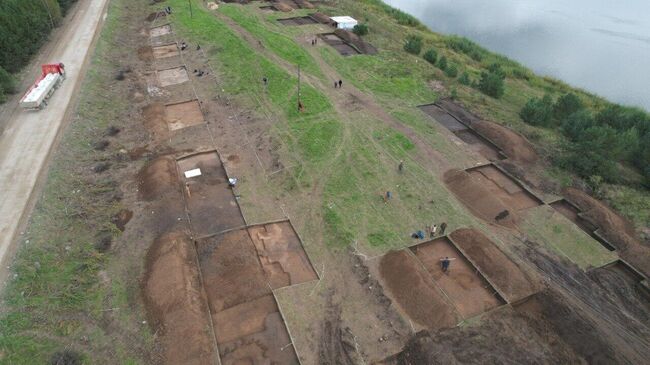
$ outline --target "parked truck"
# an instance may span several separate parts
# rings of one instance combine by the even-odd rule
[[[45,64],[41,66],[42,72],[40,77],[36,81],[28,90],[20,100],[20,106],[29,110],[39,110],[47,105],[47,100],[62,83],[65,78],[65,72],[63,63],[57,64]]]

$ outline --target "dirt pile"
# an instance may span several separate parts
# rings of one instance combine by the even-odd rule
[[[352,32],[342,29],[336,29],[334,33],[339,37],[345,41],[351,44],[358,49],[361,53],[366,54],[377,54],[377,49],[365,41],[360,37]]]
[[[454,326],[458,320],[457,316],[452,307],[443,297],[440,291],[434,286],[433,282],[426,272],[420,267],[417,261],[405,251],[392,251],[383,256],[380,261],[379,270],[386,287],[403,310],[413,321],[429,329],[436,329]]]
[[[599,233],[603,236],[617,248],[621,256],[635,267],[643,272],[646,276],[650,276],[650,248],[646,246],[638,239],[632,223],[598,200],[579,190],[574,188],[566,188],[563,192],[567,199],[578,206],[582,212],[581,217],[596,226],[600,228]]]
[[[174,192],[179,193],[178,178],[175,162],[171,156],[161,156],[151,161],[140,170],[136,177],[138,184],[138,192],[139,198],[145,201],[151,201],[167,197],[169,193]]]
[[[206,304],[206,299],[201,288],[200,276],[196,263],[196,254],[191,240],[183,232],[164,234],[153,243],[146,257],[146,272],[143,279],[143,293],[149,319],[155,333],[159,334],[166,364],[203,364],[213,362],[216,356],[215,345],[209,324],[210,320]]]
[[[487,187],[481,184],[468,173],[465,171],[455,170],[448,170],[444,175],[444,181],[446,185],[454,194],[472,213],[488,222],[495,223],[510,228],[514,228],[517,221],[516,212],[509,209],[501,200],[494,196]],[[504,218],[497,221],[495,218],[501,213],[507,210],[509,214]]]
[[[290,12],[294,9],[291,6],[284,2],[279,1],[274,3],[274,7],[278,10],[284,12]]]
[[[315,7],[313,4],[306,0],[294,0],[294,1],[300,8],[307,9],[314,9]]]
[[[513,302],[523,298],[535,292],[538,284],[525,272],[506,255],[488,238],[479,231],[474,229],[459,229],[449,235],[454,242],[482,272],[499,290],[505,297],[508,302]]]
[[[479,120],[471,124],[472,128],[479,133],[490,140],[503,151],[506,156],[518,162],[527,164],[532,163],[538,160],[538,156],[534,149],[533,145],[524,137],[508,128],[489,121]]]
[[[322,13],[318,12],[315,13],[310,15],[312,18],[318,22],[322,24],[330,25],[334,23],[333,22],[330,17]]]

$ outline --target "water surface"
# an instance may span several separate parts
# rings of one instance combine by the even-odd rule
[[[551,76],[622,104],[640,106],[650,112],[650,0],[429,0],[383,0],[389,4],[415,16],[436,32],[462,35],[475,41],[486,48],[505,55],[524,64],[539,74]]]

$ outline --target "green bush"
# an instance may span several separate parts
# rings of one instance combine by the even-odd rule
[[[449,36],[445,41],[448,47],[458,52],[461,52],[469,56],[476,61],[480,62],[486,52],[482,47],[470,40],[464,37],[456,36]]]
[[[406,39],[404,46],[404,50],[409,53],[416,55],[419,55],[421,51],[422,45],[423,40],[421,36],[417,35],[409,35]]]
[[[531,98],[525,105],[520,112],[519,115],[523,121],[529,124],[537,126],[549,126],[552,120],[553,104],[551,97],[549,95],[545,95],[542,99],[536,98]]]
[[[0,86],[6,93],[10,93],[12,94],[18,92],[17,88],[16,83],[12,75],[7,72],[4,68],[0,67]]]
[[[442,56],[439,60],[437,66],[439,68],[444,71],[447,69],[448,65],[447,59],[446,56]]]
[[[452,64],[451,64],[444,70],[446,75],[451,78],[455,78],[458,74],[458,70],[456,65]]]
[[[572,93],[567,93],[567,94],[560,96],[557,100],[553,108],[553,114],[556,119],[560,121],[583,108],[582,102],[576,94]]]
[[[502,97],[505,92],[505,74],[501,68],[500,64],[494,63],[489,66],[488,70],[481,73],[481,78],[478,85],[478,89],[485,94],[494,98],[498,98]]]
[[[563,120],[561,125],[562,131],[571,141],[577,141],[582,138],[584,131],[592,127],[596,127],[596,123],[591,113],[587,110],[581,110],[571,115]]]
[[[618,173],[617,162],[623,157],[626,152],[626,145],[627,141],[619,136],[613,128],[606,126],[593,126],[584,130],[581,134],[581,138],[568,146],[568,153],[565,159],[565,164],[579,175],[586,178],[596,175],[601,177],[607,181],[612,182],[618,181]]]
[[[356,34],[360,36],[363,36],[368,34],[369,30],[368,26],[365,24],[358,24],[354,26],[353,31]]]
[[[458,80],[461,84],[466,86],[470,86],[471,84],[472,83],[468,73],[466,71],[462,73]]]
[[[430,49],[424,53],[423,58],[428,62],[433,65],[435,65],[437,60],[437,52],[435,51],[436,50],[432,48]]]

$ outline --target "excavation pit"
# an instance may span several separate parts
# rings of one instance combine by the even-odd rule
[[[561,214],[571,221],[582,230],[600,243],[604,247],[611,251],[616,249],[614,245],[609,242],[598,233],[598,227],[593,224],[582,217],[580,209],[570,202],[565,199],[560,199],[560,200],[550,203],[551,207],[552,207]]]
[[[189,81],[189,77],[186,68],[183,66],[157,71],[157,76],[160,86],[163,87],[179,84]]]
[[[275,7],[276,6],[270,5],[268,6],[264,6],[260,7],[260,9],[266,12],[276,12],[280,10]]]
[[[460,131],[468,129],[468,127],[459,121],[451,115],[441,108],[435,104],[420,105],[419,107],[422,111],[433,118],[446,128],[453,132]]]
[[[185,202],[194,232],[198,237],[214,234],[225,230],[243,226],[245,223],[232,190],[228,182],[228,178],[216,151],[210,151],[183,157],[176,161],[184,188]],[[200,168],[201,176],[186,178],[184,172]]]
[[[466,319],[480,314],[505,303],[505,302],[496,291],[482,276],[476,269],[454,245],[448,238],[442,237],[410,248],[436,283],[452,302],[462,317]],[[442,272],[441,260],[446,257],[452,259],[448,273]]]
[[[328,33],[324,34],[320,34],[319,36],[324,42],[338,51],[340,55],[347,56],[362,54],[357,49],[349,44],[344,40],[337,35],[333,33]]]
[[[297,26],[314,24],[318,24],[318,22],[310,16],[304,16],[302,17],[296,17],[280,19],[277,20],[280,24],[288,26]]]
[[[153,53],[153,57],[157,59],[162,59],[166,58],[175,57],[179,55],[179,51],[178,47],[174,42],[173,44],[169,44],[165,45],[157,46],[152,47]]]
[[[482,185],[486,187],[488,191],[504,203],[510,210],[519,211],[542,205],[544,203],[525,188],[516,180],[507,175],[493,164],[489,164],[466,170],[474,180],[475,179]]]
[[[172,30],[171,25],[167,24],[164,25],[155,27],[150,29],[150,37],[153,38],[159,37],[165,35],[170,34]]]
[[[196,125],[204,123],[203,113],[197,99],[183,102],[165,105],[165,117],[170,131],[174,131]]]

